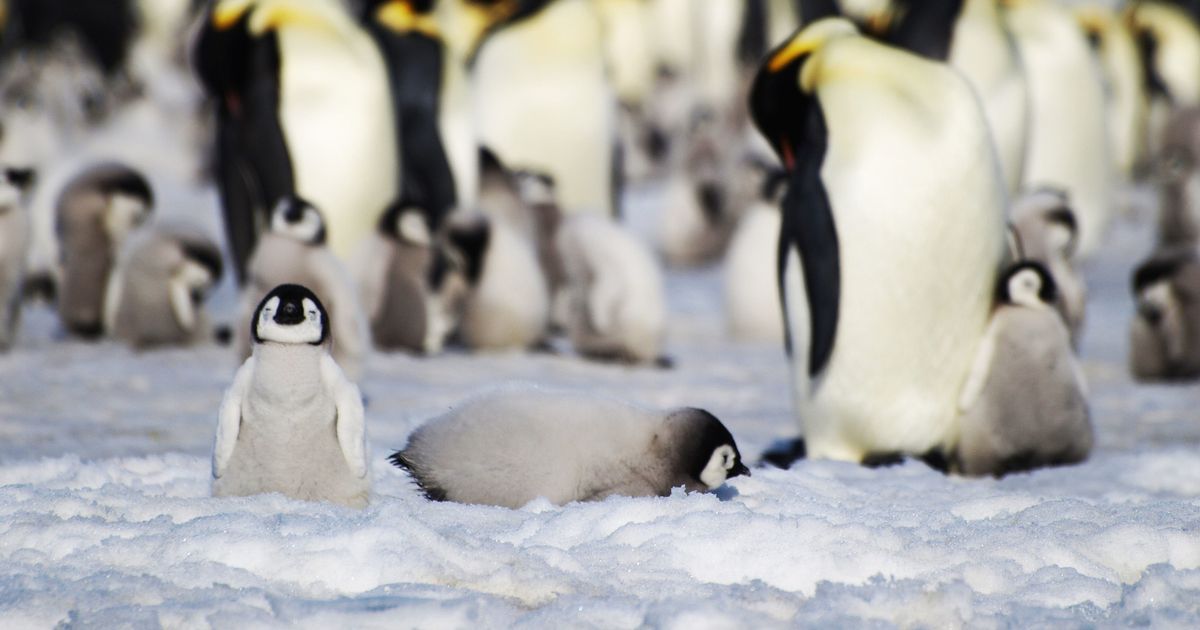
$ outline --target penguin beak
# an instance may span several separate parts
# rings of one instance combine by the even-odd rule
[[[730,478],[740,476],[745,476],[749,477],[752,476],[749,468],[740,461],[727,473],[727,479]]]
[[[221,2],[218,2],[212,13],[212,21],[213,25],[217,30],[222,31],[227,30],[240,20],[243,14],[248,10],[251,5],[253,0],[225,0]]]

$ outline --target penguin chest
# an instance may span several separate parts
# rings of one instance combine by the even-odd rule
[[[321,208],[326,218],[330,248],[345,260],[359,241],[370,233],[378,214],[397,193],[398,153],[395,144],[394,123],[385,67],[377,51],[366,39],[347,41],[300,29],[290,29],[279,34],[281,56],[279,116],[295,175],[297,192]]]

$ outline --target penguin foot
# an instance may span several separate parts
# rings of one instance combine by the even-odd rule
[[[787,470],[793,463],[806,457],[806,444],[803,436],[794,439],[778,441],[762,454],[760,463]]]
[[[883,453],[871,453],[864,456],[860,463],[864,466],[870,468],[880,468],[891,467],[903,464],[906,458],[904,454],[899,452],[887,452]]]

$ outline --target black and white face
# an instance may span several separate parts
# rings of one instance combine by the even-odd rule
[[[281,285],[268,294],[260,304],[254,318],[254,338],[257,343],[270,342],[285,344],[298,344],[321,345],[328,337],[327,319],[325,311],[318,298],[307,289],[297,285]]]
[[[317,245],[323,244],[326,239],[326,233],[323,217],[317,209],[305,201],[292,197],[285,197],[278,202],[272,212],[271,225],[272,232],[289,237],[308,244]]]
[[[1008,282],[1008,291],[1010,300],[1015,304],[1032,308],[1045,306],[1039,295],[1043,285],[1041,276],[1031,268],[1021,270],[1009,277]]]
[[[996,302],[1000,304],[1007,304],[1030,308],[1052,308],[1057,299],[1057,287],[1049,271],[1039,263],[1027,260],[1018,263],[1008,268],[1002,275],[997,291]]]
[[[728,444],[722,444],[714,450],[708,462],[700,475],[700,481],[710,489],[715,489],[725,483],[728,478],[743,475],[749,474],[747,467],[742,463],[739,455],[734,447]]]

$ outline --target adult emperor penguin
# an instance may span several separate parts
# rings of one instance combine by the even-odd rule
[[[839,13],[851,19],[869,36],[932,59],[946,61],[964,73],[978,93],[993,133],[1008,189],[1011,193],[1020,187],[1025,166],[1030,120],[1028,93],[1020,57],[996,0],[800,0],[801,12],[806,22]]]
[[[103,314],[108,283],[119,252],[132,231],[147,221],[154,206],[154,196],[148,182],[140,173],[125,165],[116,163],[102,163],[86,169],[72,179],[59,197],[56,210],[56,231],[59,238],[60,264],[59,276],[60,288],[57,307],[60,318],[67,331],[85,337],[97,337],[103,332]]]
[[[1049,270],[1037,263],[1026,261],[1015,264],[1003,273],[997,288],[997,306],[961,398],[960,440],[951,467],[966,475],[1002,475],[1040,467],[1078,463],[1087,457],[1094,440],[1082,371],[1074,356],[1069,333],[1054,308],[1055,286]]]
[[[1112,215],[1112,160],[1110,156],[1105,99],[1099,65],[1092,56],[1084,33],[1069,10],[1050,0],[1007,0],[1008,8],[1004,15],[1016,39],[1028,81],[1032,116],[1024,181],[1030,186],[1051,186],[1068,191],[1079,223],[1079,256],[1086,259],[1101,243]]]
[[[213,331],[202,305],[221,277],[223,267],[220,248],[206,233],[194,226],[184,223],[160,223],[132,237],[119,256],[106,293],[105,328],[108,335],[139,349],[168,345],[186,345],[209,339]]]
[[[310,287],[328,306],[333,320],[330,324],[333,356],[349,377],[356,381],[361,376],[362,362],[371,345],[369,329],[360,300],[349,272],[326,246],[326,231],[321,212],[306,200],[285,196],[276,206],[272,214],[270,229],[262,236],[248,265],[246,283],[242,290],[241,314],[248,318],[263,295],[279,284],[291,283]],[[238,346],[241,358],[250,356],[252,349],[250,330],[243,328],[238,330]]]
[[[1133,291],[1137,308],[1130,330],[1130,367],[1134,377],[1142,381],[1194,379],[1200,376],[1200,257],[1194,244],[1164,247],[1155,252],[1136,269],[1133,278]]]
[[[219,0],[210,4],[193,46],[193,64],[204,87],[217,104],[217,167],[226,229],[239,279],[244,281],[246,264],[278,198],[294,193],[320,206],[326,217],[330,249],[344,260],[371,232],[384,208],[398,197],[399,153],[387,71],[378,48],[340,0]]]
[[[993,282],[1004,255],[1006,195],[989,130],[973,89],[960,74],[944,65],[865,38],[845,19],[824,19],[805,27],[765,58],[751,91],[751,112],[756,125],[778,153],[788,174],[777,263],[793,377],[794,399],[810,457],[862,461],[904,453],[922,455],[951,448],[956,433],[957,399],[991,310]]]
[[[238,371],[221,404],[215,439],[212,466],[214,496],[243,496],[273,492],[308,501],[326,501],[360,509],[368,504],[370,485],[367,462],[364,413],[360,391],[344,374],[329,352],[331,322],[318,297],[309,290],[299,285],[282,285],[271,290],[254,311],[250,324],[255,350]]]
[[[1105,89],[1107,100],[1108,122],[1114,170],[1127,180],[1132,178],[1135,168],[1142,166],[1145,159],[1148,109],[1144,70],[1137,43],[1127,12],[1096,4],[1075,7],[1075,14],[1086,32],[1104,71]]]
[[[469,140],[465,153],[452,162],[450,150],[458,145],[448,145],[444,138],[455,139],[463,135],[457,125],[460,110],[468,106],[462,62],[442,39],[441,30],[435,19],[433,0],[367,0],[363,5],[363,21],[383,52],[390,78],[402,154],[401,204],[426,209],[430,225],[436,232],[444,217],[458,204],[461,190],[465,201],[473,200],[474,194],[468,191],[475,185],[474,148],[470,130],[465,130]],[[465,178],[464,187],[457,184],[458,178]]]
[[[461,214],[450,219],[444,233],[444,250],[467,285],[458,332],[464,344],[469,348],[487,351],[531,348],[542,341],[548,324],[550,304],[548,290],[532,244],[503,222],[483,215]],[[434,278],[435,290],[440,290],[446,278]]]
[[[495,25],[479,47],[473,63],[474,93],[481,143],[495,152],[505,163],[550,174],[557,184],[564,213],[593,212],[612,215],[616,209],[617,172],[614,149],[617,138],[616,97],[605,71],[603,30],[592,0],[519,0],[508,17]]]
[[[1067,195],[1062,191],[1051,189],[1040,189],[1025,193],[1014,200],[1010,214],[1010,222],[1016,249],[1014,260],[1027,260],[1039,263],[1051,274],[1055,287],[1053,304],[1061,315],[1075,343],[1079,341],[1084,320],[1087,290],[1083,276],[1076,266],[1075,254],[1078,240],[1077,223]]]
[[[458,303],[457,296],[448,297],[443,294],[446,282],[434,287],[434,277],[440,273],[446,262],[438,255],[424,210],[396,203],[389,209],[381,220],[376,236],[363,250],[363,259],[356,270],[359,291],[375,345],[384,350],[400,349],[423,354],[435,354],[441,351],[445,340],[458,322],[454,310]]]
[[[693,492],[716,489],[732,477],[749,474],[732,435],[718,419],[706,411],[692,407],[658,412],[599,396],[511,387],[478,395],[446,413],[423,424],[409,438],[408,446],[391,457],[392,463],[407,470],[429,499],[518,508],[541,496],[557,506],[576,501],[601,500],[609,496],[668,496],[676,486]]]
[[[14,341],[19,321],[21,300],[29,233],[29,216],[25,205],[27,192],[32,184],[32,172],[23,169],[3,168],[0,172],[0,351],[7,350]]]

